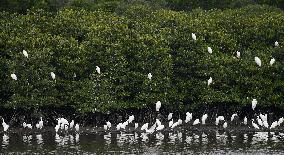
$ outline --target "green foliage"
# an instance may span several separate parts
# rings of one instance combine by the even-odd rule
[[[15,14],[0,12],[0,56],[1,72],[0,102],[2,107],[21,108],[35,110],[47,107],[59,107],[70,106],[82,113],[99,111],[104,112],[124,108],[135,108],[152,107],[159,99],[165,108],[172,109],[184,109],[206,105],[226,104],[243,106],[251,103],[252,98],[258,98],[260,106],[268,106],[275,104],[284,107],[283,89],[284,83],[283,45],[284,41],[284,15],[283,11],[267,6],[251,6],[240,9],[217,10],[205,11],[199,9],[189,13],[179,12],[161,9],[153,9],[150,5],[139,4],[126,7],[120,15],[106,11],[91,11],[72,9],[63,9],[54,14],[49,13],[42,10],[28,11],[26,15]],[[262,60],[262,66],[258,67],[253,60],[256,55]],[[270,67],[269,62],[272,57],[276,58],[276,63]],[[18,80],[14,80],[9,76],[13,73],[17,74]],[[208,46],[212,47],[214,53],[210,54],[206,50]],[[213,77],[213,84],[207,85],[208,78]],[[236,51],[241,51],[241,59],[236,58]],[[197,41],[192,40],[191,33],[196,33]],[[54,72],[56,76],[55,80],[51,79],[50,72]],[[29,53],[28,59],[22,53],[23,49]],[[280,47],[274,47],[274,41],[279,41]],[[100,66],[101,74],[97,73],[96,66]],[[147,78],[148,72],[153,75],[151,80]]]

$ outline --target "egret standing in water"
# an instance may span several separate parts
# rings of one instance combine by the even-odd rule
[[[158,112],[161,107],[161,102],[159,100],[156,104],[156,111]]]
[[[195,33],[192,33],[191,35],[193,40],[196,41],[197,38],[196,37]]]
[[[260,58],[256,57],[255,56],[255,61],[258,66],[261,67],[261,62]]]
[[[54,74],[56,73],[52,72],[50,74],[53,80],[55,80],[56,75]]]
[[[208,47],[207,49],[210,54],[212,54],[213,51],[211,47]]]
[[[101,73],[100,68],[101,67],[96,66],[96,70],[99,75]]]
[[[26,50],[23,50],[22,52],[25,57],[28,58],[28,54]]]
[[[11,78],[14,80],[17,80],[17,78],[16,74],[12,73],[14,74],[11,74]]]

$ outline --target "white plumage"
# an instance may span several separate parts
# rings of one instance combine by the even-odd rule
[[[258,66],[261,67],[261,62],[260,58],[256,57],[255,56],[255,61]]]
[[[160,111],[159,110],[161,107],[161,102],[159,100],[156,104],[156,111]]]
[[[207,49],[210,54],[212,54],[213,51],[211,47],[208,47]]]
[[[259,129],[258,125],[255,123],[254,124],[254,120],[252,120],[252,124],[255,129]]]
[[[194,33],[191,34],[193,40],[196,41],[197,37],[196,39],[196,34]]]
[[[22,52],[25,57],[28,58],[28,54],[26,50],[23,50]]]
[[[100,68],[101,67],[96,66],[96,70],[99,75],[101,73]]]
[[[50,74],[53,80],[54,80],[56,76],[54,72],[51,72]]]
[[[284,118],[282,116],[280,119],[279,117],[278,124],[276,125],[280,126],[284,121]]]
[[[200,123],[200,121],[201,120],[197,119],[193,122],[193,125],[196,125]]]
[[[173,121],[172,119],[169,123],[169,127],[172,127],[173,123]]]
[[[237,58],[240,58],[241,54],[238,50],[236,53],[237,53]]]
[[[206,119],[208,118],[208,114],[204,114],[201,119],[203,125],[204,124],[205,124]]]
[[[277,123],[279,122],[275,121],[271,124],[270,129],[276,128],[275,127],[279,124]]]
[[[78,133],[79,131],[79,124],[76,124],[75,127],[75,129]]]
[[[208,80],[208,87],[211,83],[212,85],[213,80],[211,76]]]
[[[39,129],[42,129],[43,127],[43,121],[41,116],[40,119],[40,120],[38,124]]]
[[[186,118],[185,123],[188,123],[190,121],[192,121],[190,120],[194,117],[192,117],[192,113],[187,112],[186,114]]]
[[[142,125],[141,129],[142,131],[147,129],[148,127],[148,123],[144,123],[146,124]]]
[[[106,122],[107,127],[110,128],[111,128],[111,124],[108,120],[108,122]]]
[[[132,123],[134,120],[134,115],[130,115],[132,116],[129,116],[128,121],[130,123]]]
[[[2,122],[3,120],[2,125],[5,133],[8,129],[9,127],[9,125],[5,123],[4,119],[2,117]]]
[[[270,66],[271,66],[275,63],[275,59],[273,57],[270,61]]]
[[[224,122],[223,127],[223,128],[227,128],[227,122]]]
[[[277,40],[274,45],[277,47],[279,46],[279,44]]]
[[[162,125],[158,125],[156,129],[158,131],[163,130],[164,129],[164,125],[160,124]]]
[[[152,78],[152,74],[150,73],[148,73],[148,79],[151,80]]]
[[[252,104],[252,109],[254,110],[255,109],[257,104],[257,100],[255,99],[253,99]]]
[[[173,113],[169,113],[168,118],[168,120],[171,120],[172,118]]]
[[[70,128],[73,128],[74,126],[74,120],[72,120],[69,125]]]
[[[134,129],[137,129],[139,124],[137,123],[135,123],[135,125]]]
[[[244,124],[247,125],[247,117],[245,117],[244,120]]]
[[[12,73],[14,74],[11,74],[11,78],[14,80],[17,80],[17,78],[16,74]]]
[[[238,114],[233,114],[231,117],[231,121],[235,120],[234,119],[237,115]]]

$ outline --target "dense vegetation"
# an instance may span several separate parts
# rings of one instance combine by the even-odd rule
[[[119,8],[119,13],[102,10],[91,11],[75,8],[66,8],[54,13],[41,10],[30,10],[26,14],[10,13],[4,11],[0,12],[0,77],[0,101],[1,107],[38,111],[46,108],[69,107],[76,109],[79,113],[85,113],[98,111],[103,112],[120,109],[153,107],[159,99],[165,109],[187,110],[207,106],[224,106],[238,108],[251,104],[252,98],[257,98],[261,107],[269,106],[284,107],[284,48],[284,12],[280,9],[268,6],[252,5],[237,9],[215,10],[206,11],[199,9],[188,12],[180,12],[167,9],[157,9],[145,4],[137,4]],[[262,60],[262,66],[258,67],[254,61],[256,55]],[[207,82],[209,77],[213,77],[213,84],[208,87]],[[17,74],[18,80],[14,80],[9,76],[13,73]],[[277,60],[271,67],[269,62],[272,57]],[[196,33],[197,41],[192,40],[191,33]],[[29,55],[27,59],[22,53],[23,49],[27,51]],[[241,58],[236,58],[236,51],[241,51]],[[51,71],[57,75],[54,81],[50,75]],[[206,47],[212,47],[213,53],[209,54]],[[148,72],[154,75],[150,81],[147,77]],[[273,46],[275,41],[279,41],[280,47]],[[96,66],[100,66],[101,74],[97,73]]]

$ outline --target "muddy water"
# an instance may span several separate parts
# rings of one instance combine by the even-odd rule
[[[210,130],[201,130],[197,131],[183,130],[166,130],[162,132],[155,132],[151,134],[131,131],[132,132],[98,132],[92,129],[85,129],[85,131],[79,133],[73,132],[62,132],[57,134],[51,130],[47,130],[43,132],[29,132],[25,131],[21,132],[0,133],[1,143],[1,153],[14,154],[237,154],[284,154],[284,132],[279,131],[273,132],[240,131],[236,130],[232,131]]]

